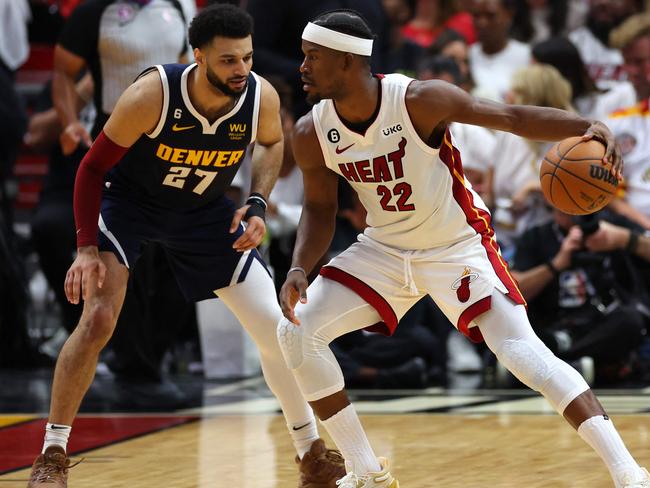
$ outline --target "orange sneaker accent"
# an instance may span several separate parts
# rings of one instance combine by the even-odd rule
[[[309,452],[306,453],[301,461],[297,455],[295,461],[299,465],[300,477],[298,488],[337,488],[336,481],[345,476],[346,474],[343,457],[338,450],[328,449],[322,439],[318,439],[312,443]]]

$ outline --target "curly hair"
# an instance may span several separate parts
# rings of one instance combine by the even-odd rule
[[[247,12],[239,8],[229,4],[213,4],[203,9],[195,16],[190,25],[188,35],[190,45],[194,48],[201,48],[208,44],[216,37],[224,37],[234,39],[243,39],[253,34],[253,19]]]

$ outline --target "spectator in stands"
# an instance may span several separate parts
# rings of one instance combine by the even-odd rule
[[[596,81],[599,88],[608,88],[621,81],[625,81],[625,75],[622,69],[623,60],[619,50],[609,46],[609,36],[611,31],[620,24],[629,16],[640,10],[642,2],[638,0],[589,0],[589,10],[586,25],[575,29],[569,34],[569,38],[579,50],[581,57],[587,66],[591,78]]]
[[[120,94],[143,70],[154,64],[184,61],[187,45],[185,36],[186,26],[182,8],[178,0],[142,0],[136,3],[120,0],[86,0],[78,6],[67,20],[54,54],[53,100],[62,125],[61,145],[64,155],[71,154],[81,142],[87,148],[106,122]],[[75,82],[86,68],[90,71],[95,85],[94,100],[97,114],[92,133],[88,133],[78,119],[75,104]]]
[[[491,167],[488,173],[484,198],[489,207],[493,209],[493,223],[502,252],[507,261],[514,251],[514,241],[526,228],[549,220],[550,216],[540,192],[539,173],[539,165],[550,144],[533,141],[505,132],[498,132],[496,138],[496,149],[490,160]],[[571,86],[552,65],[534,64],[518,71],[513,78],[511,91],[508,97],[510,103],[572,110],[571,101]]]
[[[560,358],[571,361],[590,356],[595,362],[597,375],[613,365],[620,366],[638,346],[647,325],[648,313],[648,294],[637,259],[650,263],[650,236],[640,233],[638,228],[622,222],[605,213],[578,218],[553,210],[553,222],[529,229],[519,240],[513,266],[513,273],[528,304],[531,322],[542,339]],[[610,223],[616,221],[621,225]]]
[[[462,78],[458,84],[462,88],[466,91],[471,92],[474,86],[469,67],[469,47],[465,37],[452,29],[447,29],[441,33],[433,44],[429,48],[429,52],[433,55],[440,55],[454,60],[457,64]]]
[[[637,94],[638,104],[616,112],[607,121],[620,145],[625,159],[623,189],[624,193],[623,198],[617,199],[612,203],[612,209],[637,223],[646,229],[650,229],[650,111],[649,107],[650,87],[650,13],[634,15],[612,33],[613,45],[621,49],[624,61],[623,67]]]
[[[294,103],[294,115],[298,117],[309,111],[309,106],[305,101],[299,69],[303,59],[300,42],[303,29],[307,22],[322,13],[340,8],[353,8],[363,16],[377,35],[377,39],[372,55],[372,67],[375,72],[383,72],[383,59],[389,43],[388,26],[381,0],[357,0],[353,2],[342,0],[323,0],[315,1],[293,0],[247,0],[245,8],[255,20],[255,34],[253,39],[255,52],[255,71],[264,76],[278,75],[292,86]]]
[[[382,2],[390,27],[389,34],[389,43],[384,62],[383,71],[389,73],[398,72],[414,78],[418,64],[425,53],[425,49],[415,42],[402,34],[403,27],[412,16],[412,12],[408,0],[383,0]]]
[[[483,194],[485,181],[490,164],[489,160],[495,149],[496,139],[494,132],[483,127],[453,122],[449,126],[457,146],[462,152],[463,169],[466,177],[478,193]],[[454,59],[442,56],[434,56],[425,59],[421,62],[417,77],[419,80],[436,79],[441,79],[462,87],[464,78],[459,66]]]
[[[476,34],[471,16],[468,12],[460,10],[456,0],[441,0],[437,1],[423,0],[416,0],[414,17],[402,30],[403,36],[425,48],[430,46],[445,29],[452,29],[463,35],[468,43],[473,43],[476,39]]]
[[[631,105],[636,102],[636,95],[633,86],[628,82],[617,83],[607,90],[599,89],[591,78],[578,50],[570,40],[560,37],[555,37],[534,45],[532,51],[533,61],[553,66],[570,82],[573,94],[572,103],[578,113],[585,117],[603,120],[611,113],[619,108]]]
[[[79,148],[69,155],[64,156],[58,143],[62,128],[51,100],[51,87],[48,82],[36,102],[25,137],[25,144],[31,151],[48,154],[48,170],[31,223],[32,228],[31,237],[38,256],[40,266],[61,310],[63,326],[69,334],[75,328],[82,310],[69,302],[65,296],[63,285],[68,268],[72,262],[76,249],[75,230],[72,205],[72,198],[75,174],[85,151]],[[90,76],[85,76],[76,84],[77,102],[77,110],[80,114],[80,119],[89,130],[94,118],[94,108],[87,102],[91,99],[93,87]]]
[[[15,192],[10,181],[13,176],[13,167],[22,138],[26,128],[27,120],[25,110],[21,99],[14,86],[16,70],[27,60],[29,53],[29,47],[27,35],[27,27],[30,17],[30,10],[27,0],[0,0],[0,91],[1,95],[0,100],[0,210],[8,234],[13,234],[13,218],[12,203]]]
[[[524,0],[516,2],[511,33],[513,38],[526,43],[534,43],[542,41],[554,36],[561,36],[567,34],[567,18],[569,14],[569,6],[570,2],[567,0]]]
[[[512,77],[517,70],[528,65],[530,61],[530,46],[509,37],[514,11],[514,0],[475,0],[472,13],[477,33],[478,42],[470,46],[469,58],[470,62],[470,70],[477,89],[475,93],[484,97],[502,101],[509,90]]]

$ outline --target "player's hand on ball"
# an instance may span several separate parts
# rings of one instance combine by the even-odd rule
[[[290,321],[296,325],[300,325],[300,321],[296,316],[294,310],[299,299],[301,303],[307,303],[307,293],[308,281],[306,275],[302,270],[297,269],[288,273],[286,280],[282,287],[279,295],[281,308],[284,316]]]
[[[253,216],[248,219],[246,228],[243,234],[233,243],[232,248],[240,252],[244,252],[255,248],[262,242],[266,229],[264,220],[259,217]],[[234,233],[238,228],[250,205],[246,205],[235,212],[231,225],[230,233]]]
[[[620,147],[616,141],[614,136],[608,127],[603,123],[599,121],[595,121],[587,130],[582,139],[585,141],[595,139],[601,142],[605,145],[606,149],[603,159],[603,164],[611,163],[613,166],[612,171],[620,180],[622,177],[623,161]]]
[[[89,294],[97,288],[102,288],[106,275],[106,267],[100,257],[96,246],[87,246],[79,249],[77,256],[68,271],[65,279],[64,288],[67,299],[74,304],[78,304],[80,296],[86,301],[89,296]]]

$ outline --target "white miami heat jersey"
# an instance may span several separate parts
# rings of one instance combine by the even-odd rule
[[[410,121],[405,102],[406,90],[412,79],[398,74],[391,74],[380,78],[381,86],[381,100],[377,117],[363,135],[350,130],[340,119],[331,100],[323,100],[312,109],[314,123],[327,167],[345,178],[357,192],[361,202],[367,210],[367,227],[364,232],[368,237],[388,246],[405,250],[426,249],[449,245],[480,233],[488,240],[493,239],[486,207],[464,178],[459,153],[453,145],[451,134],[447,131],[440,149],[434,149],[421,140]]]
[[[650,217],[650,101],[646,99],[633,106],[614,112],[606,122],[612,131],[621,148],[624,160],[623,174],[624,178],[622,189],[625,193],[625,198],[631,206]]]

